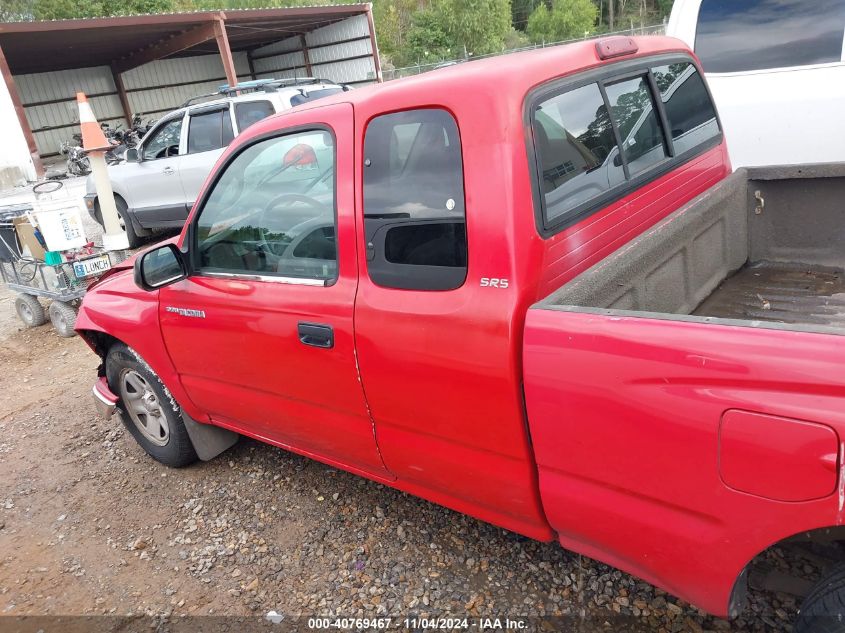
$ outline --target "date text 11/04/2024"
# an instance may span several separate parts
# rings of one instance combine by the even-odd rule
[[[476,618],[424,618],[410,617],[401,619],[387,618],[362,619],[356,618],[308,618],[308,628],[312,630],[372,630],[376,631],[397,628],[401,630],[443,630],[447,631],[464,630],[493,631],[513,631],[526,630],[528,625],[526,620],[519,618],[482,617]]]

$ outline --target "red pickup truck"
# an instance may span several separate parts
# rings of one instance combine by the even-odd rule
[[[157,246],[105,275],[85,296],[76,329],[103,360],[93,393],[107,416],[117,407],[128,429],[152,457],[173,467],[216,456],[243,434],[315,458],[536,539],[553,541],[643,578],[716,615],[731,616],[742,607],[749,563],[768,548],[797,536],[838,541],[845,512],[845,377],[845,217],[845,167],[836,165],[732,171],[717,115],[697,61],[684,44],[669,38],[612,38],[479,61],[333,97],[260,122],[235,140],[210,176],[178,241]],[[823,615],[841,613],[842,575],[836,571],[806,600],[795,631],[823,630]]]

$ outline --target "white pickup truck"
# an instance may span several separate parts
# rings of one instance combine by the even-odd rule
[[[144,137],[137,148],[128,150],[123,163],[109,167],[109,174],[119,214],[132,248],[138,247],[142,238],[156,230],[181,229],[201,187],[217,160],[234,137],[257,121],[301,104],[344,91],[346,87],[315,78],[300,78],[295,80],[274,80],[241,84],[232,89],[224,88],[222,93],[243,93],[209,100],[180,108],[162,117]],[[89,177],[86,186],[85,205],[92,217],[102,226],[102,218],[93,179]]]

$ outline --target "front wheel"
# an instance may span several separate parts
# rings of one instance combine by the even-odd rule
[[[845,633],[845,564],[837,566],[817,584],[803,602],[797,618],[793,627],[793,633]]]
[[[159,378],[145,362],[124,344],[116,344],[109,351],[106,358],[106,376],[111,390],[119,396],[118,409],[124,425],[147,453],[159,462],[172,467],[183,467],[194,463],[198,458],[181,416],[181,409],[169,393]]]

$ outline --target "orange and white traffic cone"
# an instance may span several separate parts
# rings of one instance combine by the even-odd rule
[[[108,174],[105,154],[111,147],[102,130],[84,93],[79,92],[76,96],[79,110],[79,117],[82,133],[83,147],[89,158],[96,189],[98,201],[104,227],[103,246],[106,251],[114,251],[125,250],[129,248],[128,238],[125,231],[120,225],[120,220],[115,203],[114,194]]]

